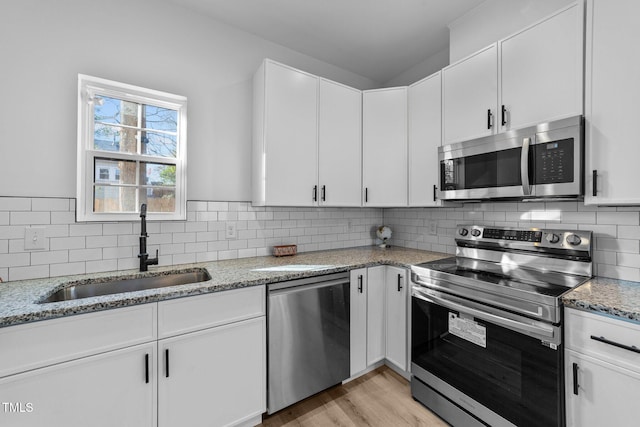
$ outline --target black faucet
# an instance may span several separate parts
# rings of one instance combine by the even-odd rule
[[[140,210],[141,225],[140,246],[140,253],[137,255],[140,259],[140,271],[143,272],[148,270],[148,265],[158,265],[158,251],[156,250],[156,258],[150,258],[147,252],[146,241],[148,235],[146,231],[146,217],[147,205],[142,203]]]

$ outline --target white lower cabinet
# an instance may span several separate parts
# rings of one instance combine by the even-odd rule
[[[0,329],[0,426],[96,426],[143,427],[255,425],[261,423],[261,414],[266,411],[266,353],[265,286],[257,286],[130,307],[19,325]]]
[[[60,426],[71,427],[101,426],[108,427],[116,426],[151,427],[156,424],[156,378],[151,371],[156,357],[156,344],[153,342],[104,353],[34,370],[0,379],[0,425],[20,427]]]
[[[264,342],[265,318],[259,317],[252,319],[191,333],[159,341],[158,348],[161,362],[158,371],[158,390],[159,426],[220,426],[235,425],[261,415],[265,408],[265,381],[264,362],[266,358]]]
[[[264,285],[166,301],[158,303],[159,328],[158,333],[161,338],[158,342],[158,427],[189,426],[224,426],[259,423],[261,414],[266,411],[266,299]]]
[[[407,339],[408,333],[407,310],[407,274],[405,269],[391,266],[376,266],[367,268],[356,269],[351,271],[350,315],[351,319],[351,376],[355,376],[381,361],[386,361],[403,371],[407,371]]]
[[[407,270],[403,268],[388,266],[387,265],[385,275],[386,304],[385,321],[386,328],[385,339],[386,359],[400,369],[407,372],[407,335],[408,329],[407,304],[408,306]]]
[[[628,426],[637,425],[640,411],[636,405],[640,398],[640,355],[637,350],[640,346],[640,325],[610,318],[600,315],[569,309],[565,309],[565,370],[567,426],[579,427],[604,426]]]

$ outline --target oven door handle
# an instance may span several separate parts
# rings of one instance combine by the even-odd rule
[[[469,307],[465,305],[449,300],[443,296],[437,296],[430,294],[426,294],[415,287],[413,289],[413,296],[428,302],[442,306],[446,308],[468,314],[480,319],[497,324],[511,330],[533,334],[537,337],[542,338],[549,338],[550,341],[556,338],[553,326],[531,320],[537,324],[530,324],[521,322],[500,316],[481,310]]]

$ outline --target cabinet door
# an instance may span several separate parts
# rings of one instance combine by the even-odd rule
[[[435,193],[439,180],[438,148],[441,144],[441,107],[441,73],[439,72],[412,85],[408,89],[408,129],[409,189],[409,206],[440,206],[440,201],[436,199]]]
[[[569,7],[499,42],[501,73],[501,102],[498,121],[501,131],[521,128],[563,118],[582,114],[583,62],[583,5],[574,4]],[[502,105],[506,111],[503,118]]]
[[[632,53],[633,47],[640,45],[640,30],[637,24],[637,18],[640,14],[640,2],[632,0],[590,0],[587,5],[586,89],[585,93],[586,145],[585,203],[598,205],[621,204],[640,204],[640,187],[638,183],[638,167],[637,160],[640,156],[640,146],[637,142],[637,122],[640,115],[640,79],[640,55]],[[594,195],[593,171],[597,174],[596,194]]]
[[[368,267],[367,276],[367,367],[385,358],[385,276],[386,266]]]
[[[263,155],[266,204],[276,206],[313,206],[317,204],[317,125],[318,77],[272,62],[266,62],[265,78],[264,147]]]
[[[162,340],[158,344],[159,353],[158,422],[159,427],[178,426],[219,426],[236,424],[262,414],[266,409],[266,386],[265,317],[259,317],[248,320]]]
[[[385,317],[386,321],[386,359],[402,370],[407,371],[407,327],[408,323],[407,314],[407,272],[405,269],[387,266],[385,283],[386,291],[386,313]]]
[[[156,346],[154,342],[83,358],[7,377],[0,379],[0,397],[3,407],[0,411],[0,425],[21,427],[32,426],[62,426],[69,427],[102,426],[106,427],[119,426],[144,426],[153,427],[156,423],[156,378],[155,374]]]
[[[637,424],[640,414],[637,403],[640,399],[640,373],[628,370],[586,355],[567,350],[565,354],[566,358],[565,373],[567,426],[574,427],[628,426]],[[574,380],[577,381],[577,396],[574,392]],[[577,377],[574,379],[574,363],[577,368]]]
[[[318,137],[319,203],[323,206],[361,206],[362,173],[361,169],[362,157],[362,96],[361,91],[320,78]]]
[[[407,206],[407,87],[367,91],[363,92],[363,169],[364,205],[384,207]]]
[[[366,369],[367,365],[367,268],[351,270],[350,275],[350,342],[351,346],[350,351],[350,373],[352,376]]]
[[[497,108],[498,61],[497,56],[497,46],[494,44],[462,60],[443,69],[442,73],[443,97],[442,109],[443,119],[443,145],[494,134],[497,128],[496,112]]]

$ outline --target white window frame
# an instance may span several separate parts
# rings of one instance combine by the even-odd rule
[[[76,218],[78,222],[100,221],[104,222],[119,221],[139,221],[139,203],[136,204],[136,212],[94,212],[94,158],[109,158],[119,160],[171,164],[176,166],[175,212],[147,212],[147,220],[186,220],[186,199],[187,177],[186,164],[187,142],[187,101],[186,97],[81,74],[78,74],[78,81],[77,191],[77,207]],[[105,96],[142,104],[177,110],[177,151],[175,159],[142,154],[103,151],[94,149],[94,98]]]

